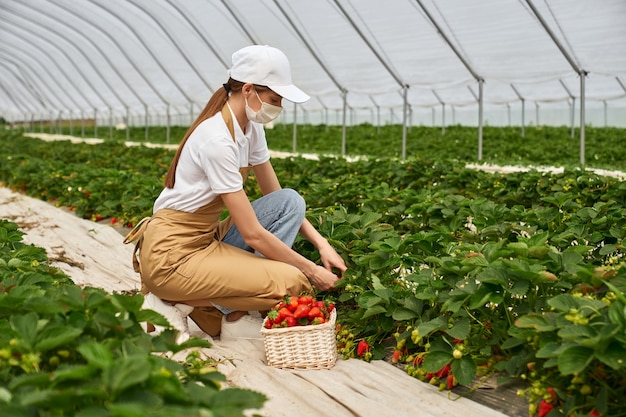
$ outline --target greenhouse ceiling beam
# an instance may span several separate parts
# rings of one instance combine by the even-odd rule
[[[83,33],[82,33],[63,21],[64,20],[59,20],[59,22],[65,24],[70,29],[76,32],[98,50],[109,64],[115,73],[123,82],[127,90],[131,92],[144,107],[147,107],[147,103],[143,99],[141,95],[134,89],[132,85],[111,61],[108,55],[99,47],[97,43]],[[99,23],[89,22],[92,28],[98,31],[112,42],[124,56],[127,60],[144,80],[153,91],[157,97],[166,103],[164,99],[149,81],[145,79],[145,77],[130,58],[127,53],[115,39],[110,35],[108,31],[100,27]],[[86,22],[85,17],[75,12],[75,8],[71,8],[61,4],[56,4],[56,6],[75,16],[77,18]],[[120,100],[126,109],[131,106],[124,100]],[[118,97],[117,90],[113,88],[114,94]]]
[[[4,44],[0,46],[0,55],[3,55],[3,51],[7,53],[8,57],[2,58],[9,62],[11,62],[18,67],[22,65],[29,69],[32,74],[35,74],[35,79],[41,81],[44,77],[40,74],[47,74],[47,67],[43,63],[27,54],[23,49],[17,49],[18,52],[10,53],[12,52],[4,49],[9,44]],[[80,107],[77,102],[74,101],[69,94],[65,93],[63,97],[67,98],[68,102],[62,99],[60,95],[54,93],[54,91],[45,83],[42,84],[47,88],[45,90],[62,104],[69,110],[73,104],[78,110]],[[32,61],[27,62],[23,57],[16,63],[10,58],[19,58],[19,54],[23,54]],[[34,65],[34,64],[38,65],[41,69],[39,72]],[[47,103],[52,103],[49,99]],[[39,89],[43,92],[42,88]],[[69,101],[70,105],[67,104]]]
[[[0,63],[2,65],[14,76],[17,81],[18,79],[20,89],[24,91],[33,97],[35,103],[39,103],[40,106],[45,110],[47,110],[46,105],[42,98],[34,87],[30,85],[28,81],[23,78],[23,72],[19,70],[19,67],[16,67],[15,71],[2,60]],[[30,104],[34,112],[40,111],[37,106]],[[27,103],[31,103],[30,101],[26,101]]]
[[[585,77],[587,76],[588,72],[578,65],[578,64],[563,46],[562,44],[551,29],[541,14],[534,5],[531,0],[526,0],[526,2],[537,19],[543,28],[547,33],[555,44],[561,53],[573,69],[580,77],[580,161],[581,165],[585,165]]]
[[[61,106],[68,108],[70,107],[62,98],[51,89],[46,87],[44,82],[44,88],[39,85],[35,89],[35,80],[42,81],[43,84],[43,77],[38,76],[38,72],[23,60],[17,61],[13,60],[11,56],[5,56],[3,59],[7,62],[11,63],[17,68],[23,68],[28,70],[28,71],[24,70],[20,72],[28,83],[33,89],[42,93],[47,93],[47,96],[46,96],[42,95],[41,103],[44,104],[44,109],[51,111],[44,103],[48,103],[49,107],[54,108]],[[31,78],[29,71],[36,75],[33,80],[29,79]],[[51,100],[48,96],[52,96],[56,100],[57,104],[54,104],[54,100]],[[1,51],[0,56],[4,55]]]
[[[122,106],[128,106],[127,102],[119,95],[117,91],[108,81],[102,72],[99,66],[94,63],[92,58],[93,50],[86,52],[74,41],[73,36],[69,36],[59,31],[53,30],[49,25],[44,26],[50,31],[63,39],[74,47],[89,64],[94,71],[117,99]],[[75,33],[77,38],[82,38],[92,46],[94,50],[98,51],[114,72],[123,82],[127,89],[136,97],[139,102],[143,101],[137,92],[132,87],[116,67],[112,65],[107,55],[103,52],[101,47],[97,43],[80,31],[67,23],[62,19],[57,19],[56,21],[66,27],[71,33]],[[71,9],[61,5],[56,5],[67,12],[82,20],[81,16],[77,14]],[[40,28],[43,24],[37,22],[23,15],[21,16]],[[50,16],[43,13],[37,9],[32,9],[33,12],[39,13],[45,17],[50,18]]]
[[[283,15],[292,28],[296,33],[301,41],[315,60],[319,64],[322,69],[335,85],[341,92],[347,92],[347,89],[340,83],[329,69],[324,63],[319,56],[313,49],[307,39],[302,33],[296,24],[295,24],[290,16],[278,2],[278,0],[274,0],[274,3],[279,10]]]
[[[197,24],[191,20],[187,14],[180,7],[180,2],[176,0],[165,0],[172,7],[177,10],[180,16],[186,21],[189,26],[196,34],[205,44],[217,59],[224,67],[226,70],[230,67],[229,63],[221,57],[218,51],[212,46],[217,43],[213,41],[206,36],[204,32],[199,29]],[[212,92],[215,90],[210,88]]]
[[[142,37],[139,34],[133,25],[127,22],[116,12],[114,7],[108,8],[92,0],[88,0],[93,4],[117,19],[122,24],[132,33],[135,35],[135,39],[144,47],[146,52],[151,56],[156,64],[162,71],[188,102],[193,101],[186,93],[176,80],[164,66],[161,61],[157,58],[152,50]],[[159,93],[157,88],[149,80],[128,56],[126,53],[125,55],[129,61],[147,83],[152,86],[155,92],[166,106],[169,102],[167,99]],[[143,9],[139,9],[144,13]],[[144,109],[147,109],[147,104]],[[117,45],[119,43],[115,41]]]
[[[624,91],[625,93],[626,91],[626,86],[617,75],[615,78],[618,83]]]
[[[244,22],[238,17],[242,14],[231,7],[228,1],[224,0],[221,0],[221,2],[230,14],[233,19],[237,22],[239,29],[241,29],[245,35],[252,44],[259,44],[258,40],[248,31]],[[231,67],[229,64],[222,61],[227,69]]]
[[[31,104],[27,101],[23,101],[24,97],[20,97],[20,93],[16,92],[15,96],[9,89],[9,85],[14,86],[16,85],[13,83],[8,84],[0,83],[0,89],[2,89],[6,95],[13,104],[13,106],[19,110],[24,115],[28,114],[32,114],[37,110],[33,109],[31,112],[28,105]],[[0,61],[0,67],[4,67],[16,80],[20,85],[22,82],[19,77],[19,74],[15,74],[12,69],[8,67],[4,62]]]
[[[369,49],[401,88],[402,89],[403,105],[402,143],[402,159],[406,159],[406,136],[408,117],[408,91],[409,85],[403,81],[401,77],[393,70],[383,58],[365,35],[340,3],[339,0],[334,0],[334,2],[341,12],[343,16],[350,24]]]
[[[51,41],[47,38],[38,34],[33,31],[29,31],[15,25],[15,28],[19,30],[22,34],[21,36],[17,35],[18,39],[26,40],[30,36],[38,39],[48,46],[47,48],[37,48],[37,53],[45,55],[54,65],[63,76],[70,86],[71,85],[78,94],[92,109],[97,107],[82,91],[75,86],[75,81],[59,63],[55,59],[48,51],[50,49],[59,51],[65,58],[67,63],[70,63],[101,101],[106,104],[106,100],[102,97],[97,89],[93,88],[87,79],[83,74],[79,66],[77,66],[66,52],[55,43]],[[11,22],[4,21],[4,23],[13,26]],[[25,54],[27,48],[20,48]],[[27,42],[27,44],[34,44],[34,42]],[[37,57],[30,57],[38,61]],[[76,109],[81,110],[80,106]]]
[[[136,4],[135,5],[135,0],[128,1],[147,15],[161,30],[163,34],[167,37],[178,52],[193,71],[212,94],[214,90],[207,82],[202,75],[191,61],[187,55],[181,47],[176,39],[165,26],[160,20],[156,19],[150,11],[153,8],[149,7],[142,8]],[[191,99],[183,92],[184,96],[191,102]]]
[[[307,39],[302,33],[297,25],[295,24],[290,16],[279,3],[278,0],[274,0],[274,3],[279,10],[296,33],[301,41],[315,60],[316,60],[322,69],[327,75],[339,90],[343,101],[343,113],[342,131],[341,148],[342,156],[345,155],[347,126],[346,125],[347,99],[347,89],[340,83],[314,50]]]
[[[477,73],[449,38],[425,6],[423,5],[422,0],[416,0],[416,1],[428,19],[435,28],[437,32],[443,39],[446,44],[450,47],[453,52],[473,77],[479,85],[479,101],[478,122],[479,126],[478,133],[478,160],[482,160],[482,144],[483,140],[482,136],[483,116],[482,117],[483,109],[483,94],[482,94],[484,82],[484,78]]]

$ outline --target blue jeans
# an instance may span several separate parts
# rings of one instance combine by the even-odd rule
[[[259,223],[267,230],[276,236],[289,247],[292,246],[301,226],[305,216],[306,206],[304,199],[293,189],[281,189],[264,196],[256,200],[251,203]],[[233,224],[228,231],[222,240],[222,242],[232,245],[247,251],[252,252],[252,248],[246,244],[237,226]],[[218,310],[225,314],[235,311],[215,304],[215,306]],[[257,255],[262,256],[258,251],[254,251]]]

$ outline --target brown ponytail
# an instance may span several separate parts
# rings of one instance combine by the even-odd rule
[[[228,100],[229,94],[226,89],[228,85],[230,93],[235,93],[240,92],[244,83],[229,78],[228,82],[224,86],[223,88],[218,88],[212,96],[202,111],[194,122],[187,131],[178,148],[173,160],[172,161],[164,181],[164,186],[167,188],[173,188],[175,183],[176,168],[184,145],[191,134],[198,126],[199,124],[221,111],[221,110]]]

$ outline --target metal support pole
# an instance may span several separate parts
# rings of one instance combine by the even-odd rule
[[[478,143],[478,160],[481,161],[483,154],[483,98],[484,80],[481,78],[478,83],[479,87],[479,95],[478,99],[479,103],[479,111],[478,116],[479,120]]]
[[[166,143],[170,144],[170,136],[171,120],[170,109],[170,105],[168,102],[166,109],[167,124],[166,129]]]
[[[129,141],[130,120],[130,118],[129,107],[126,107],[126,124],[125,122],[126,128],[126,141]]]
[[[109,108],[109,139],[112,139],[113,137],[113,110],[110,106]],[[128,112],[128,107],[127,110]]]
[[[586,73],[580,75],[580,91],[581,95],[580,112],[580,161],[581,165],[585,165],[585,106],[585,81]]]
[[[147,105],[145,105],[144,108],[145,113],[144,120],[145,134],[144,141],[147,142],[149,141],[149,114]]]
[[[295,153],[297,152],[297,105],[298,104],[294,103],[293,118],[293,123],[292,144],[292,152]]]
[[[402,160],[406,159],[406,137],[407,131],[408,109],[408,99],[407,101],[408,86],[405,85],[403,88],[403,115],[402,138]]]
[[[342,92],[343,104],[343,112],[342,131],[341,154],[343,156],[345,156],[346,150],[346,129],[347,107],[347,91],[343,90]]]
[[[525,137],[525,99],[519,92],[516,87],[512,84],[511,83],[511,87],[521,101],[521,110],[522,114],[521,115],[521,119],[522,137]]]

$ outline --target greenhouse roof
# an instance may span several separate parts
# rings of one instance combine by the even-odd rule
[[[583,97],[586,108],[620,109],[610,124],[624,123],[626,102],[626,1],[622,0],[317,0],[149,0],[0,0],[0,115],[8,120],[38,119],[61,113],[61,117],[91,117],[108,113],[164,115],[197,113],[213,92],[225,82],[233,51],[250,44],[269,44],[283,50],[290,59],[295,83],[313,97],[309,102],[297,106],[306,112],[356,110],[370,113],[377,109],[402,111],[404,103],[414,112],[445,108],[467,109],[476,115],[481,97],[485,107],[501,109],[522,103],[578,109]]]

